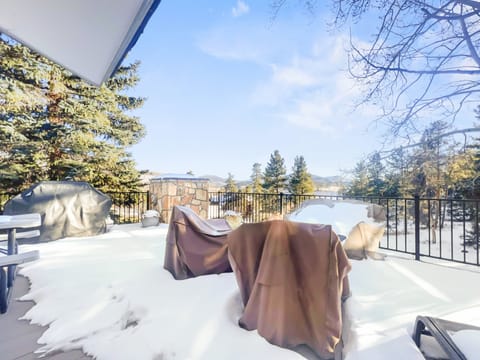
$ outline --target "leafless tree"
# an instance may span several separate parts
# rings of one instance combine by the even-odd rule
[[[351,26],[350,73],[367,87],[363,101],[379,104],[383,110],[382,119],[389,123],[392,135],[396,136],[420,133],[431,120],[448,120],[453,123],[462,108],[468,102],[478,102],[480,91],[480,1],[472,0],[332,0],[335,7],[335,27]],[[366,26],[377,26],[370,31],[374,37],[369,41],[360,40],[355,34],[360,25]],[[302,3],[310,9],[315,6],[316,0],[304,1]],[[285,1],[275,1],[272,5],[282,5]],[[434,113],[435,119],[430,118]]]

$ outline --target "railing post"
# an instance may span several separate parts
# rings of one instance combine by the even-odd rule
[[[283,196],[284,196],[283,192],[280,192],[280,203],[279,207],[280,215],[283,215]]]
[[[414,207],[415,227],[415,260],[420,260],[420,205],[419,196],[418,194],[414,196]]]

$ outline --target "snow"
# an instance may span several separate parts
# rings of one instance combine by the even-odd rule
[[[353,296],[345,304],[346,317],[349,323],[347,333],[348,339],[345,346],[346,360],[382,358],[399,359],[422,359],[422,357],[415,357],[413,351],[409,356],[405,356],[405,350],[415,350],[411,336],[417,314],[444,318],[448,320],[480,326],[480,293],[477,287],[472,285],[480,280],[480,270],[463,266],[449,267],[436,264],[430,264],[398,257],[390,253],[386,261],[351,261],[353,269],[349,275]],[[399,348],[404,350],[397,352]]]
[[[470,222],[464,223],[460,221],[456,222],[447,216],[441,229],[432,230],[423,225],[420,229],[420,253],[423,255],[463,262],[470,264],[477,264],[480,257],[480,249],[464,246],[464,239],[472,226]],[[301,207],[286,217],[290,220],[311,223],[318,223],[331,224],[334,231],[339,235],[347,236],[351,229],[360,221],[372,224],[380,225],[385,223],[374,222],[372,218],[368,217],[367,204],[359,202],[321,200],[324,202],[314,203],[305,207]],[[396,224],[394,219],[390,219],[389,227],[386,231],[380,243],[382,248],[406,252],[415,253],[415,225],[413,221],[408,221],[405,225],[403,217],[399,216]]]
[[[158,211],[154,210],[148,210],[144,212],[143,217],[159,217],[159,215]]]
[[[54,242],[21,246],[21,252],[39,249],[41,258],[22,267],[21,273],[31,279],[31,290],[22,299],[35,301],[36,305],[25,314],[24,318],[38,324],[50,326],[39,340],[41,353],[79,348],[98,359],[223,359],[303,359],[302,354],[270,344],[254,331],[246,331],[236,324],[243,310],[234,274],[211,275],[177,282],[163,267],[165,241],[167,225],[144,228],[140,224],[114,225],[110,231],[100,236],[62,239]],[[344,304],[344,356],[345,360],[360,359],[422,359],[411,337],[416,315],[428,315],[480,326],[480,292],[475,284],[480,282],[480,269],[457,264],[446,266],[416,261],[399,257],[392,252],[385,261],[352,261],[352,270],[349,276],[352,295]],[[476,347],[473,354],[478,354],[478,334],[459,333],[455,335],[465,343],[462,348]]]
[[[339,235],[347,236],[352,228],[361,221],[379,225],[370,217],[368,217],[368,204],[359,202],[358,203],[343,201],[323,201],[323,203],[312,204],[305,207],[300,207],[298,210],[287,216],[288,220],[309,223],[331,224],[334,231]]]
[[[21,273],[29,278],[32,283],[30,292],[21,299],[33,300],[37,303],[24,317],[38,324],[50,326],[39,340],[43,345],[41,352],[80,348],[99,359],[227,359],[262,358],[289,359],[302,358],[299,354],[270,344],[256,333],[243,330],[237,325],[242,309],[240,297],[233,274],[212,275],[177,282],[163,267],[166,225],[156,227],[142,228],[140,224],[114,226],[112,230],[100,236],[84,238],[70,238],[43,244],[21,246],[21,251],[40,249],[41,259],[22,268]]]
[[[188,181],[197,180],[209,180],[206,178],[198,177],[191,174],[185,174],[171,173],[167,173],[152,178],[151,180],[184,180]]]
[[[455,333],[451,336],[455,343],[461,350],[468,359],[472,359],[480,357],[480,331],[476,330],[462,330]]]

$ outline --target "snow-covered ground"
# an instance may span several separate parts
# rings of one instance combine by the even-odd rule
[[[144,228],[137,224],[113,226],[108,233],[93,237],[64,239],[49,243],[21,246],[21,251],[40,249],[41,259],[25,265],[20,272],[32,281],[31,291],[23,298],[37,303],[24,317],[35,323],[50,326],[39,340],[43,346],[39,351],[79,348],[99,359],[292,359],[303,358],[299,353],[269,344],[254,331],[246,331],[237,325],[242,309],[238,288],[233,274],[212,275],[177,282],[163,267],[166,225]],[[480,270],[454,264],[448,266],[418,262],[391,254],[386,261],[352,261],[353,268],[350,274],[352,296],[345,302],[344,359],[411,359],[422,358],[410,337],[416,315],[430,315],[480,326]],[[477,333],[466,335],[466,347],[473,347],[474,354],[480,354],[480,339]]]

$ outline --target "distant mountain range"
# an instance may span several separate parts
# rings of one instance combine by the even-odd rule
[[[312,179],[314,182],[317,188],[329,187],[334,186],[340,186],[344,183],[344,179],[340,176],[324,176],[312,175]],[[210,182],[210,188],[220,188],[226,185],[226,179],[215,175],[207,175],[209,174],[200,176],[203,178],[208,178]],[[251,183],[251,180],[239,180],[241,181],[236,181],[237,185],[241,187],[245,186]]]
[[[344,184],[345,180],[340,176],[324,176],[312,175],[312,179],[314,182],[317,188],[323,188],[338,187]],[[210,191],[218,191],[226,185],[226,179],[216,175],[205,174],[197,177],[205,178],[209,179],[209,185]],[[163,173],[155,172],[150,172],[141,176],[144,183],[148,186],[149,180],[153,177],[161,175]],[[251,183],[251,180],[241,180],[236,182],[239,187],[244,187]]]

